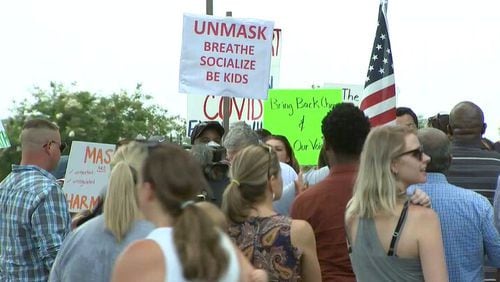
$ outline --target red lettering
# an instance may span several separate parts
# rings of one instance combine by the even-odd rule
[[[205,117],[209,120],[215,120],[217,118],[218,114],[218,113],[212,116],[207,112],[208,110],[207,103],[208,105],[208,99],[215,99],[215,96],[211,95],[207,95],[204,101],[203,106],[203,112]]]
[[[99,202],[100,201],[100,197],[97,197],[91,196],[90,205],[90,209],[94,208]]]
[[[89,207],[87,203],[87,196],[83,196],[81,197],[80,208],[82,208],[82,206],[86,209],[90,208]]]
[[[256,120],[262,117],[263,112],[263,108],[262,101],[260,100],[252,100],[255,102],[256,101],[258,102],[260,111],[258,116],[255,116],[255,107],[253,102],[252,106],[252,118],[250,119],[255,120]]]
[[[102,149],[99,149],[97,152],[97,156],[94,163],[101,162],[99,163],[103,164],[103,158]]]
[[[106,156],[104,160],[105,165],[106,164],[109,164],[111,162],[112,156],[114,152],[114,150],[113,149],[109,149],[105,151]]]
[[[241,120],[243,111],[245,104],[245,100],[247,99],[243,99],[241,104],[241,108],[239,108],[235,98],[233,96],[232,100],[232,104],[233,103],[237,114],[238,120]]]
[[[91,150],[87,145],[85,153],[84,162],[85,163],[88,161],[86,160],[91,158],[93,163],[97,162],[96,161],[96,148],[94,148]]]

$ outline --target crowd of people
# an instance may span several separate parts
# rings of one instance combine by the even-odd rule
[[[91,210],[71,215],[59,181],[51,172],[60,173],[61,155],[65,148],[57,126],[48,120],[33,119],[26,122],[20,136],[22,155],[21,163],[12,165],[12,171],[0,184],[0,281],[484,281],[500,274],[500,146],[482,137],[486,129],[482,109],[473,103],[465,101],[458,104],[448,113],[430,117],[426,126],[420,128],[416,114],[408,107],[397,108],[395,124],[372,127],[367,116],[357,107],[349,103],[335,104],[319,124],[324,140],[316,168],[304,172],[285,133],[274,134],[264,129],[253,130],[243,122],[232,123],[228,132],[216,121],[201,122],[192,130],[189,149],[157,139],[120,141],[113,157],[108,184],[99,203]]]

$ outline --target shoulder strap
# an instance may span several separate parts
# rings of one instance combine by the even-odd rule
[[[410,201],[406,201],[404,204],[399,220],[393,234],[392,238],[388,252],[387,256],[393,256],[395,252],[395,249],[398,238],[400,234],[401,229],[405,221],[407,214],[408,206]]]

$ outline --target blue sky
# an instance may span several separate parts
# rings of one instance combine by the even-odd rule
[[[0,33],[2,40],[0,47],[0,95],[3,101],[0,105],[0,118],[9,116],[10,100],[28,97],[34,84],[48,89],[50,80],[66,83],[77,82],[78,88],[107,94],[121,89],[132,90],[139,81],[146,92],[155,97],[155,102],[165,107],[173,114],[186,115],[186,96],[177,92],[183,12],[203,14],[205,10],[205,0],[162,1],[158,0],[128,1],[109,0],[103,1],[91,0],[81,1],[48,0],[40,1],[21,0],[0,2]],[[495,0],[457,1],[446,0],[416,1],[390,0],[388,7],[388,23],[392,47],[399,106],[408,106],[426,117],[439,112],[448,112],[457,102],[471,100],[483,108],[488,126],[486,136],[495,141],[500,139],[498,130],[500,126],[499,95],[497,84],[500,62],[500,18],[495,14],[498,10]],[[230,9],[234,16],[273,20],[283,31],[280,83],[280,88],[310,88],[312,84],[336,83],[363,84],[366,73],[376,26],[378,0],[327,1],[265,0],[244,1],[214,0],[214,13],[221,17]]]

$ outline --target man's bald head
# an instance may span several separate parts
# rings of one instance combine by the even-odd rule
[[[429,172],[435,172],[444,173],[448,168],[450,164],[451,159],[450,148],[450,142],[447,135],[440,130],[433,128],[425,128],[418,130],[417,135],[420,142],[423,147],[425,154],[431,157],[431,159],[427,166],[426,171]]]
[[[474,135],[481,136],[484,132],[486,128],[486,124],[484,122],[484,117],[483,112],[480,107],[473,103],[468,101],[464,101],[459,103],[454,107],[450,113],[449,120],[449,124],[451,131],[452,135]]]

